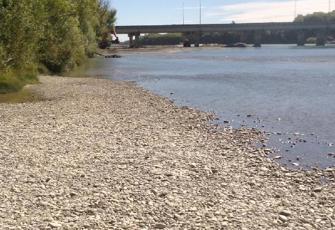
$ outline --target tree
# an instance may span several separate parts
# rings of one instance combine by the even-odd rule
[[[30,79],[32,80],[36,79],[37,69],[47,69],[52,72],[59,73],[70,70],[76,66],[81,64],[87,57],[92,57],[97,46],[97,41],[102,34],[109,30],[115,21],[116,11],[111,9],[107,0],[4,0],[0,0],[0,90],[6,87],[13,89],[19,88]],[[13,87],[15,83],[17,86]]]

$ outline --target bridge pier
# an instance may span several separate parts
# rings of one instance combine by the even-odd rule
[[[194,46],[196,47],[200,47],[201,32],[196,32],[194,35]]]
[[[325,46],[327,38],[326,37],[326,32],[324,31],[320,31],[317,33],[316,42],[316,46]]]
[[[129,41],[129,48],[139,48],[140,46],[140,33],[130,33],[129,35],[128,33]],[[135,40],[134,38],[135,35]]]
[[[194,44],[194,47],[199,47],[200,45],[201,33],[199,32],[187,32],[189,33],[184,33],[184,42],[183,46],[186,47],[191,47],[191,44]]]
[[[262,45],[262,32],[258,31],[257,31],[255,32],[254,33],[254,47],[261,47]]]
[[[245,43],[248,41],[249,34],[247,32],[243,32],[241,33],[240,34],[240,42]]]
[[[134,40],[133,35],[131,32],[129,35],[128,33],[129,41],[129,48],[134,48]]]
[[[297,34],[297,45],[300,46],[304,46],[306,42],[306,39],[304,31],[299,31]]]
[[[140,33],[136,33],[135,36],[134,48],[139,48],[140,46]]]

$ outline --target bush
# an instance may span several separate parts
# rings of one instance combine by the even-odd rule
[[[13,71],[5,71],[0,73],[0,94],[12,92],[20,90],[23,86],[23,83]]]
[[[23,86],[27,84],[32,84],[37,82],[38,81],[36,76],[37,76],[35,69],[31,68],[26,68],[19,71],[17,70],[9,70],[1,71],[0,74],[0,94],[18,91],[18,90],[22,89]]]
[[[144,45],[176,45],[182,43],[184,39],[183,38],[182,34],[176,33],[172,33],[170,34],[150,34],[140,38],[140,43]]]

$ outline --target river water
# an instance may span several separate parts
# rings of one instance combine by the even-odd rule
[[[213,48],[175,49],[146,52],[124,52],[121,59],[109,59],[99,58],[92,60],[88,66],[76,73],[102,77],[117,80],[134,81],[141,86],[155,93],[173,99],[176,104],[189,106],[216,113],[219,117],[221,125],[230,126],[237,128],[242,126],[258,128],[268,133],[270,139],[266,146],[277,150],[275,154],[271,156],[284,165],[295,168],[326,167],[335,166],[335,125],[335,48],[298,47],[286,45],[272,45],[259,48]]]

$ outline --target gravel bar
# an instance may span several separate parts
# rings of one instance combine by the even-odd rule
[[[37,102],[14,104],[0,104],[0,229],[244,229],[335,229],[335,168],[309,171],[290,171],[267,158],[268,150],[256,148],[252,143],[262,137],[257,130],[234,130],[211,125],[212,115],[186,107],[178,107],[167,99],[152,94],[130,83],[88,78],[69,78],[41,76],[41,84],[29,87],[45,99]]]

